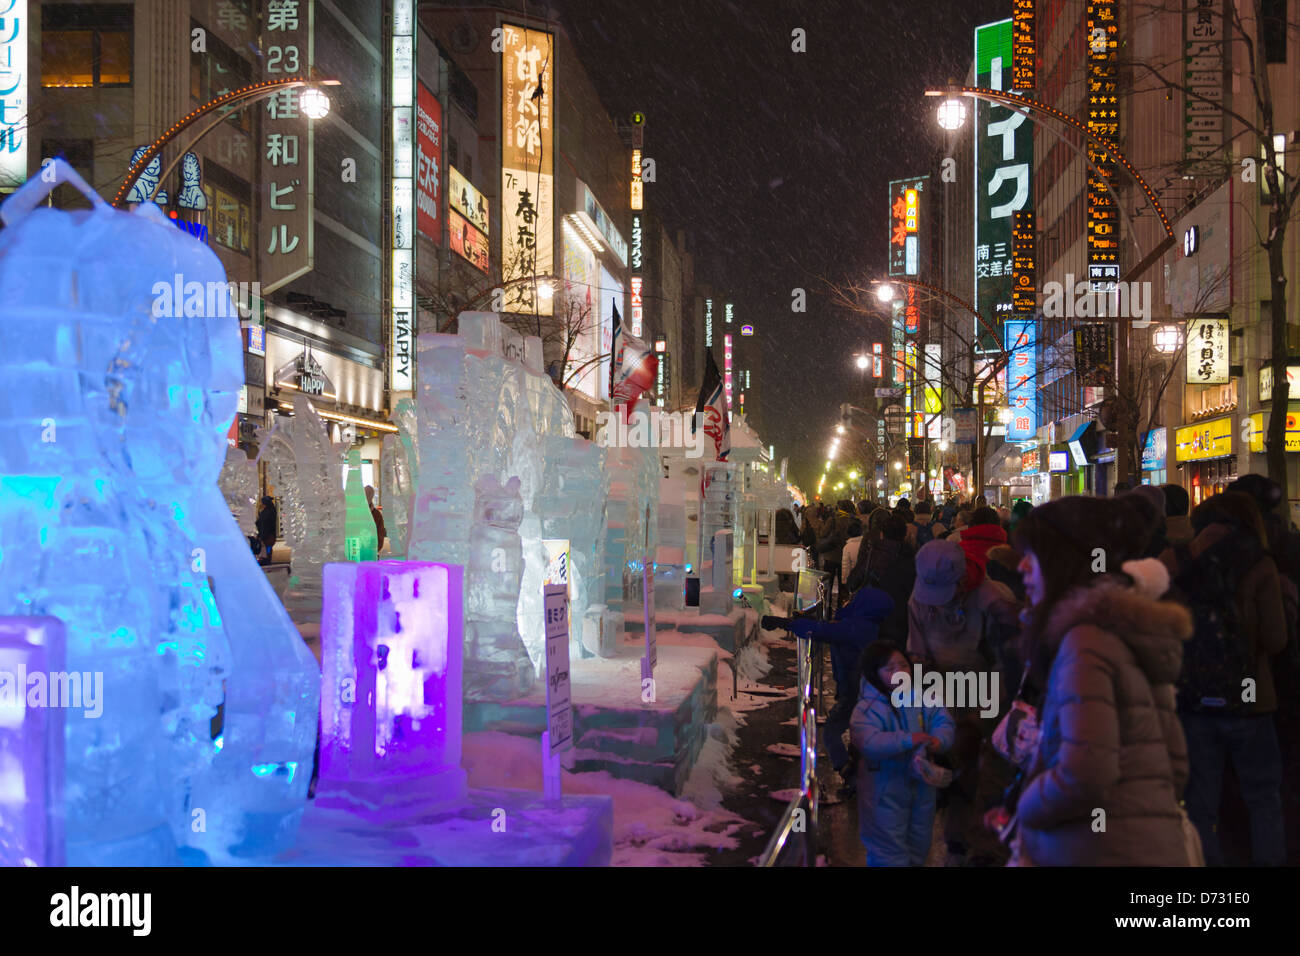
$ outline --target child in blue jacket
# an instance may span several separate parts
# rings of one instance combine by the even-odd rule
[[[929,852],[936,810],[937,789],[918,778],[911,765],[919,749],[931,754],[947,750],[953,743],[955,726],[945,709],[938,707],[893,706],[891,675],[910,671],[911,664],[897,645],[879,640],[866,648],[861,661],[861,695],[851,718],[852,745],[861,754],[858,787],[859,824],[868,866],[922,866]]]

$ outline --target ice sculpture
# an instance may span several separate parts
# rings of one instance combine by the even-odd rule
[[[387,561],[326,565],[322,625],[322,729],[320,775],[316,801],[319,806],[344,808],[376,820],[389,820],[414,807],[427,810],[430,804],[462,800],[466,795],[466,772],[461,768],[463,620],[461,567],[443,564]]]
[[[543,539],[593,540],[592,530],[566,528],[566,515],[588,523],[602,513],[592,506],[604,489],[600,453],[580,451],[563,466],[555,462],[565,448],[586,446],[575,438],[572,413],[563,395],[541,370],[540,342],[522,340],[491,313],[463,313],[458,335],[422,335],[418,340],[420,389],[413,421],[397,420],[403,437],[413,436],[407,461],[416,463],[407,554],[410,559],[462,564],[466,567],[467,607],[465,678],[466,699],[508,699],[526,691],[545,656],[539,586],[547,564]],[[587,556],[579,562],[573,548],[579,576],[586,574]],[[574,621],[583,620],[580,607],[574,606]],[[524,356],[522,364],[504,356]],[[557,496],[572,495],[560,504]]]
[[[283,602],[292,620],[299,624],[319,623],[322,597],[321,576],[324,564],[344,560],[344,496],[339,482],[342,454],[330,441],[326,426],[309,400],[301,394],[294,395],[294,416],[279,418],[260,448],[258,459],[267,464],[267,480],[281,498],[281,524],[292,552],[290,581]]]
[[[259,491],[256,461],[248,458],[243,450],[235,446],[228,446],[225,460],[218,482],[230,510],[240,528],[247,534],[253,534],[255,530],[257,506]]]
[[[44,617],[0,617],[0,866],[61,866],[65,863],[63,797],[64,783],[64,709],[50,698],[50,675],[65,673],[65,628],[59,619]]]
[[[399,427],[399,434],[385,436],[382,443],[381,466],[381,492],[387,536],[390,542],[390,554],[399,559],[406,557],[413,499],[415,476],[418,472],[418,457],[415,439],[418,430],[416,404],[411,398],[402,398],[396,404],[393,416]]]
[[[212,854],[270,852],[291,837],[305,798],[306,774],[295,771],[313,752],[319,688],[312,660],[257,565],[218,485],[243,370],[238,324],[220,262],[208,248],[174,227],[152,204],[128,213],[113,211],[60,160],[6,201],[0,244],[0,280],[8,305],[0,321],[0,347],[10,384],[0,402],[1,431],[16,438],[0,446],[0,525],[6,532],[0,559],[0,613],[53,615],[66,622],[68,669],[102,676],[104,708],[98,717],[66,711],[66,842],[70,865],[176,863],[178,842]],[[59,182],[70,182],[92,202],[91,211],[70,213],[35,207]]]
[[[345,521],[344,534],[346,559],[350,561],[375,561],[378,555],[378,543],[377,528],[366,497],[361,477],[361,460],[359,448],[352,448],[348,454],[348,467],[344,493],[345,497]]]
[[[467,699],[512,699],[526,693],[533,681],[534,667],[520,640],[516,624],[522,569],[522,548],[518,531],[523,515],[518,478],[512,478],[503,487],[492,475],[484,475],[476,481],[466,580],[466,633],[467,655],[474,663],[465,673]]]

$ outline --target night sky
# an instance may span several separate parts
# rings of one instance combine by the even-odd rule
[[[746,0],[556,0],[555,5],[610,115],[623,120],[638,108],[646,113],[645,154],[656,159],[657,182],[646,186],[647,204],[671,229],[685,228],[695,243],[697,279],[737,303],[737,321],[752,321],[763,340],[763,441],[775,443],[778,459],[789,455],[791,479],[812,494],[841,402],[854,400],[860,379],[850,357],[862,343],[881,339],[863,320],[832,310],[823,282],[880,277],[885,273],[888,180],[927,171],[939,143],[933,101],[922,96],[925,87],[963,79],[972,59],[974,25],[1011,16],[1011,0]],[[792,288],[808,290],[807,313],[791,312]],[[792,30],[805,29],[807,53],[791,52]]]

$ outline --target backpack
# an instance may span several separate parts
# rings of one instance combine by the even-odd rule
[[[1236,714],[1242,710],[1242,682],[1253,675],[1254,666],[1247,641],[1242,632],[1236,597],[1236,587],[1241,578],[1262,555],[1257,552],[1252,556],[1214,546],[1193,560],[1187,545],[1181,544],[1174,549],[1181,570],[1174,582],[1175,595],[1193,612],[1194,632],[1184,645],[1182,669],[1177,688],[1178,709],[1184,713]]]
[[[916,524],[915,540],[917,551],[922,546],[934,539],[933,520],[922,524]]]

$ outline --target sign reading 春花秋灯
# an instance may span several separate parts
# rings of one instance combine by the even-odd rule
[[[18,188],[27,180],[28,118],[28,85],[27,52],[29,33],[29,10],[27,0],[12,0],[0,20],[0,192],[8,192]]]
[[[999,351],[1001,345],[996,336],[1003,322],[1012,314],[1013,244],[1013,214],[1029,206],[1033,156],[1032,127],[1025,114],[1009,107],[977,100],[975,111],[975,309],[989,323],[987,329],[974,319],[977,352]],[[1008,19],[975,28],[975,85],[1000,90],[1010,89],[1012,74],[1012,21]]]
[[[1221,154],[1224,142],[1225,116],[1222,106],[1224,94],[1225,56],[1222,0],[1183,0],[1184,80],[1184,108],[1185,176],[1221,176],[1226,160]]]
[[[554,196],[553,183],[553,108],[556,78],[553,33],[502,23],[503,42],[501,65],[502,121],[501,262],[504,282],[550,275],[553,271]],[[551,316],[553,296],[543,296],[537,282],[517,281],[506,286],[503,311]]]
[[[1188,320],[1186,331],[1187,383],[1204,385],[1227,384],[1230,380],[1229,355],[1229,323],[1226,318],[1201,317]]]
[[[414,365],[415,307],[415,265],[414,234],[416,226],[415,183],[418,171],[417,83],[415,67],[415,0],[394,0],[391,55],[393,80],[391,118],[393,155],[391,172],[392,190],[392,210],[390,304],[388,335],[389,388],[395,392],[413,391],[415,387]]]
[[[312,270],[314,262],[314,190],[313,121],[300,111],[301,88],[278,89],[262,106],[261,178],[262,186],[260,251],[263,294],[270,293]],[[261,41],[266,52],[265,71],[267,79],[308,75],[313,67],[314,0],[295,0],[270,6],[265,17]]]
[[[1010,320],[1005,323],[1006,349],[1009,354],[1007,369],[1007,397],[1010,416],[1006,426],[1005,440],[1009,443],[1030,440],[1035,437],[1038,426],[1037,347],[1037,325],[1036,321]]]
[[[908,179],[891,181],[889,185],[890,203],[890,220],[888,274],[892,276],[904,275],[915,276],[920,274],[921,262],[921,232],[922,204],[928,175]]]
[[[569,670],[569,602],[567,584],[546,584],[543,588],[543,603],[547,684],[546,689],[549,755],[553,756],[572,747],[572,733],[571,686]]]
[[[1119,137],[1118,58],[1118,0],[1089,0],[1086,9],[1087,46],[1088,122],[1089,132],[1107,142],[1114,143]],[[1089,163],[1087,182],[1087,238],[1090,285],[1091,291],[1104,291],[1120,279],[1118,206],[1106,181],[1114,177],[1117,162],[1113,151],[1100,147],[1090,140],[1086,146]]]

